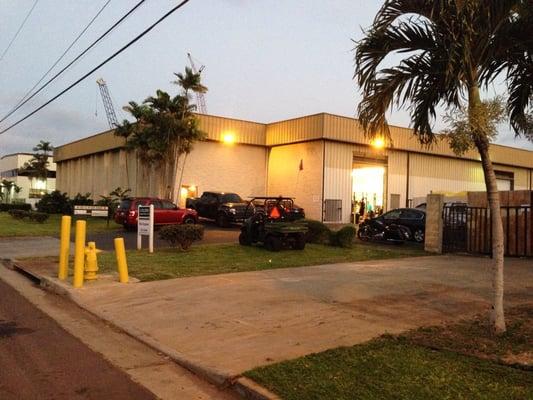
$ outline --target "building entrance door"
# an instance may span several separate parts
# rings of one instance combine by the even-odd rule
[[[355,217],[355,223],[359,223],[361,219],[383,213],[384,205],[386,167],[381,165],[362,164],[354,164],[352,172],[352,197],[353,213]]]

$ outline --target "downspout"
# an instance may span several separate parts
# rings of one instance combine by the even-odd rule
[[[324,222],[324,209],[325,201],[324,197],[325,193],[325,149],[326,142],[327,141],[323,140],[323,157],[322,180],[322,185],[321,214],[321,222]]]
[[[405,207],[409,207],[409,201],[410,181],[410,153],[411,152],[407,151],[406,171],[406,192]]]

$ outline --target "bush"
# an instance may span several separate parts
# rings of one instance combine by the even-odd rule
[[[44,223],[49,217],[49,214],[38,212],[29,212],[28,215],[29,219],[32,221],[40,223]]]
[[[55,214],[72,214],[72,209],[70,201],[66,193],[62,193],[56,190],[50,193],[45,194],[41,199],[36,205],[37,210],[42,213]]]
[[[8,211],[9,215],[16,219],[22,219],[29,216],[30,212],[31,211],[17,209],[13,209]]]
[[[167,241],[171,246],[176,247],[181,247],[181,249],[186,250],[191,246],[194,241],[200,241],[203,237],[204,231],[204,227],[201,225],[184,224],[182,225],[169,225],[164,227],[160,229],[159,234],[160,239]]]
[[[319,221],[313,220],[306,220],[302,220],[308,225],[308,231],[306,235],[306,243],[313,243],[322,244],[327,243],[330,235],[330,229],[323,223]]]
[[[345,247],[351,247],[354,241],[356,235],[356,231],[355,227],[351,226],[346,226],[335,232],[331,232],[330,237],[330,243],[332,246]]]
[[[8,212],[11,210],[22,210],[29,211],[31,210],[31,206],[30,204],[22,203],[16,203],[6,204],[2,203],[1,205],[0,203],[0,212]]]
[[[73,206],[78,205],[93,205],[94,201],[89,197],[91,197],[91,193],[85,193],[84,195],[80,193],[77,193],[70,201],[73,210]]]

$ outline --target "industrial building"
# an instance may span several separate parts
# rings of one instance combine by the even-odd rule
[[[56,165],[51,157],[49,157],[48,174],[46,179],[31,178],[27,172],[21,171],[22,167],[33,158],[34,154],[28,153],[17,153],[6,155],[0,158],[0,179],[12,182],[21,189],[17,193],[14,186],[10,188],[10,192],[6,193],[4,188],[2,189],[4,196],[4,201],[22,201],[34,205],[44,194],[55,190],[56,172]]]
[[[186,197],[197,196],[202,192],[215,190],[237,192],[244,198],[254,195],[282,195],[295,197],[297,204],[305,208],[308,217],[329,222],[351,222],[354,204],[363,199],[369,208],[386,210],[406,206],[417,206],[429,192],[453,195],[485,189],[483,173],[478,154],[474,150],[459,158],[450,150],[445,140],[440,140],[431,147],[421,147],[411,129],[391,126],[391,141],[378,139],[372,142],[366,137],[356,119],[323,113],[267,124],[209,115],[198,115],[201,129],[207,133],[207,140],[195,144],[194,149],[186,159],[183,171],[180,203],[183,204]],[[90,192],[96,199],[117,187],[130,188],[135,196],[155,195],[156,176],[139,163],[134,153],[125,151],[124,140],[108,131],[55,148],[54,156],[57,167],[57,188],[71,195]],[[533,152],[500,145],[492,145],[490,151],[497,172],[498,184],[501,190],[532,190]]]

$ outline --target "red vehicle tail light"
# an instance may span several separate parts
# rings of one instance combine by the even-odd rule
[[[135,210],[131,210],[130,212],[129,210],[129,215],[130,217],[134,217],[136,216],[136,212]]]

